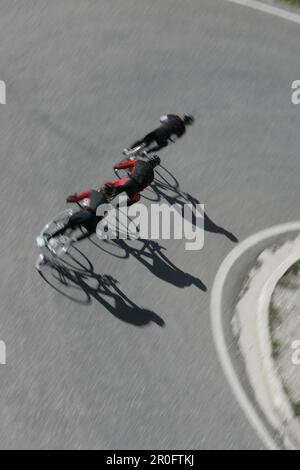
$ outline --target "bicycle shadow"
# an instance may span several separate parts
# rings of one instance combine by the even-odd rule
[[[91,243],[103,251],[117,258],[126,259],[133,257],[159,279],[181,289],[186,287],[195,286],[204,292],[207,292],[207,287],[200,279],[190,274],[183,271],[172,263],[166,255],[166,249],[153,240],[148,240],[140,239],[136,240],[134,245],[124,238],[131,239],[131,234],[121,226],[120,231],[116,230],[116,239],[97,242],[92,238],[90,239]],[[182,190],[177,179],[169,170],[164,167],[160,167],[156,172],[155,181],[151,187],[143,193],[143,197],[147,200],[153,203],[164,201],[171,205],[177,204],[183,208],[185,204],[189,204],[195,209],[200,203],[196,198]],[[232,242],[237,243],[238,239],[234,234],[219,226],[211,220],[205,210],[202,215],[204,219],[204,230],[213,233],[222,234],[229,238]],[[194,210],[192,224],[195,226],[197,222]],[[184,217],[186,212],[180,209],[180,214]],[[128,217],[130,224],[134,222]],[[137,243],[141,244],[140,248]]]
[[[159,279],[176,287],[182,289],[188,287],[194,286],[207,293],[207,287],[200,279],[190,274],[183,271],[170,261],[165,253],[167,249],[156,242],[151,240],[134,240],[135,245],[130,245],[129,242],[122,239],[110,240],[110,245],[114,244],[118,249],[123,251],[122,257],[118,254],[110,253],[111,255],[119,258],[128,259],[129,257],[133,257],[151,272],[155,276]],[[107,251],[104,244],[102,247],[101,244],[90,238],[91,243],[103,251]],[[140,247],[136,246],[141,243]]]
[[[187,204],[191,204],[194,210],[197,205],[201,204],[199,200],[190,194],[182,190],[178,181],[176,178],[167,168],[161,166],[156,171],[156,175],[155,180],[150,189],[146,190],[143,195],[146,200],[153,202],[159,202],[164,201],[171,205],[179,204],[182,208]],[[239,241],[237,237],[233,233],[218,225],[209,217],[207,211],[203,211],[202,215],[204,219],[204,230],[207,232],[226,236],[228,239],[234,243],[238,243]],[[196,218],[194,213],[193,221],[193,225],[196,226]],[[184,216],[184,211],[181,212]]]
[[[44,281],[56,291],[65,297],[81,305],[89,306],[94,300],[104,307],[107,311],[120,320],[135,326],[141,327],[149,324],[154,323],[161,327],[165,327],[165,322],[159,315],[148,309],[139,306],[131,300],[121,289],[117,280],[111,276],[96,273],[93,265],[89,259],[77,248],[73,247],[72,251],[74,254],[67,255],[66,259],[52,262],[48,270],[41,273],[40,274]],[[78,254],[83,260],[78,259]]]

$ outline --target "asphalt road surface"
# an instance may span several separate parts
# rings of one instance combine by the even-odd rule
[[[0,0],[0,79],[7,83],[7,105],[0,108],[1,195],[2,207],[0,231],[2,272],[0,290],[0,337],[7,345],[7,366],[0,366],[0,448],[123,449],[251,449],[263,447],[233,397],[218,362],[210,327],[209,305],[211,287],[219,265],[238,240],[274,224],[299,219],[299,141],[300,107],[291,105],[291,82],[300,78],[299,25],[221,0]],[[133,242],[114,246],[99,241],[83,243],[73,265],[60,280],[54,270],[46,275],[53,289],[34,269],[37,252],[35,237],[47,221],[64,207],[66,195],[96,186],[112,178],[112,165],[120,159],[121,149],[157,125],[160,114],[194,112],[198,121],[181,142],[161,153],[165,166],[181,185],[175,190],[160,190],[160,197],[174,203],[185,192],[206,205],[207,217],[204,249],[199,252],[186,252],[183,241],[160,242],[165,251],[150,243]],[[173,184],[171,176],[164,172],[164,177]]]

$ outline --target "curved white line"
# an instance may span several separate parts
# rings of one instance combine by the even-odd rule
[[[249,400],[240,383],[233,367],[226,345],[222,323],[222,297],[225,280],[231,268],[237,259],[248,249],[266,238],[278,235],[287,231],[300,230],[300,223],[297,222],[268,229],[250,238],[241,244],[234,250],[229,255],[222,264],[216,277],[212,291],[211,308],[211,319],[214,339],[222,366],[226,376],[237,399],[247,416],[249,420],[267,447],[271,449],[279,449],[263,424],[254,407]],[[226,0],[226,1],[257,10],[289,21],[300,25],[300,15],[287,10],[270,5],[264,3],[256,0]]]
[[[282,18],[294,23],[300,24],[300,15],[284,9],[269,5],[260,1],[254,0],[226,0],[226,1],[251,8],[260,11],[277,17]]]
[[[227,379],[238,402],[252,425],[266,446],[270,449],[275,450],[280,450],[263,423],[256,410],[244,390],[239,380],[231,360],[226,344],[222,321],[222,301],[225,282],[232,267],[239,258],[250,248],[256,245],[261,241],[290,232],[296,231],[300,231],[300,222],[292,222],[292,223],[276,226],[258,233],[247,239],[236,247],[227,257],[223,262],[216,276],[212,290],[211,301],[211,322],[214,340],[215,344],[221,364]]]

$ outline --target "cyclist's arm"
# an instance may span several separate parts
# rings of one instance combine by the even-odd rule
[[[137,162],[137,160],[133,160],[133,161],[126,162],[116,166],[115,169],[117,170],[121,170],[125,169],[134,168],[134,167]]]

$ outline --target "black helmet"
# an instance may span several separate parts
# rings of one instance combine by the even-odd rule
[[[150,157],[149,160],[150,165],[154,168],[160,165],[161,164],[161,160],[159,156],[158,155],[154,155]]]
[[[190,125],[194,124],[195,120],[194,116],[193,115],[189,113],[185,113],[183,117],[183,122],[184,120],[185,125]]]

